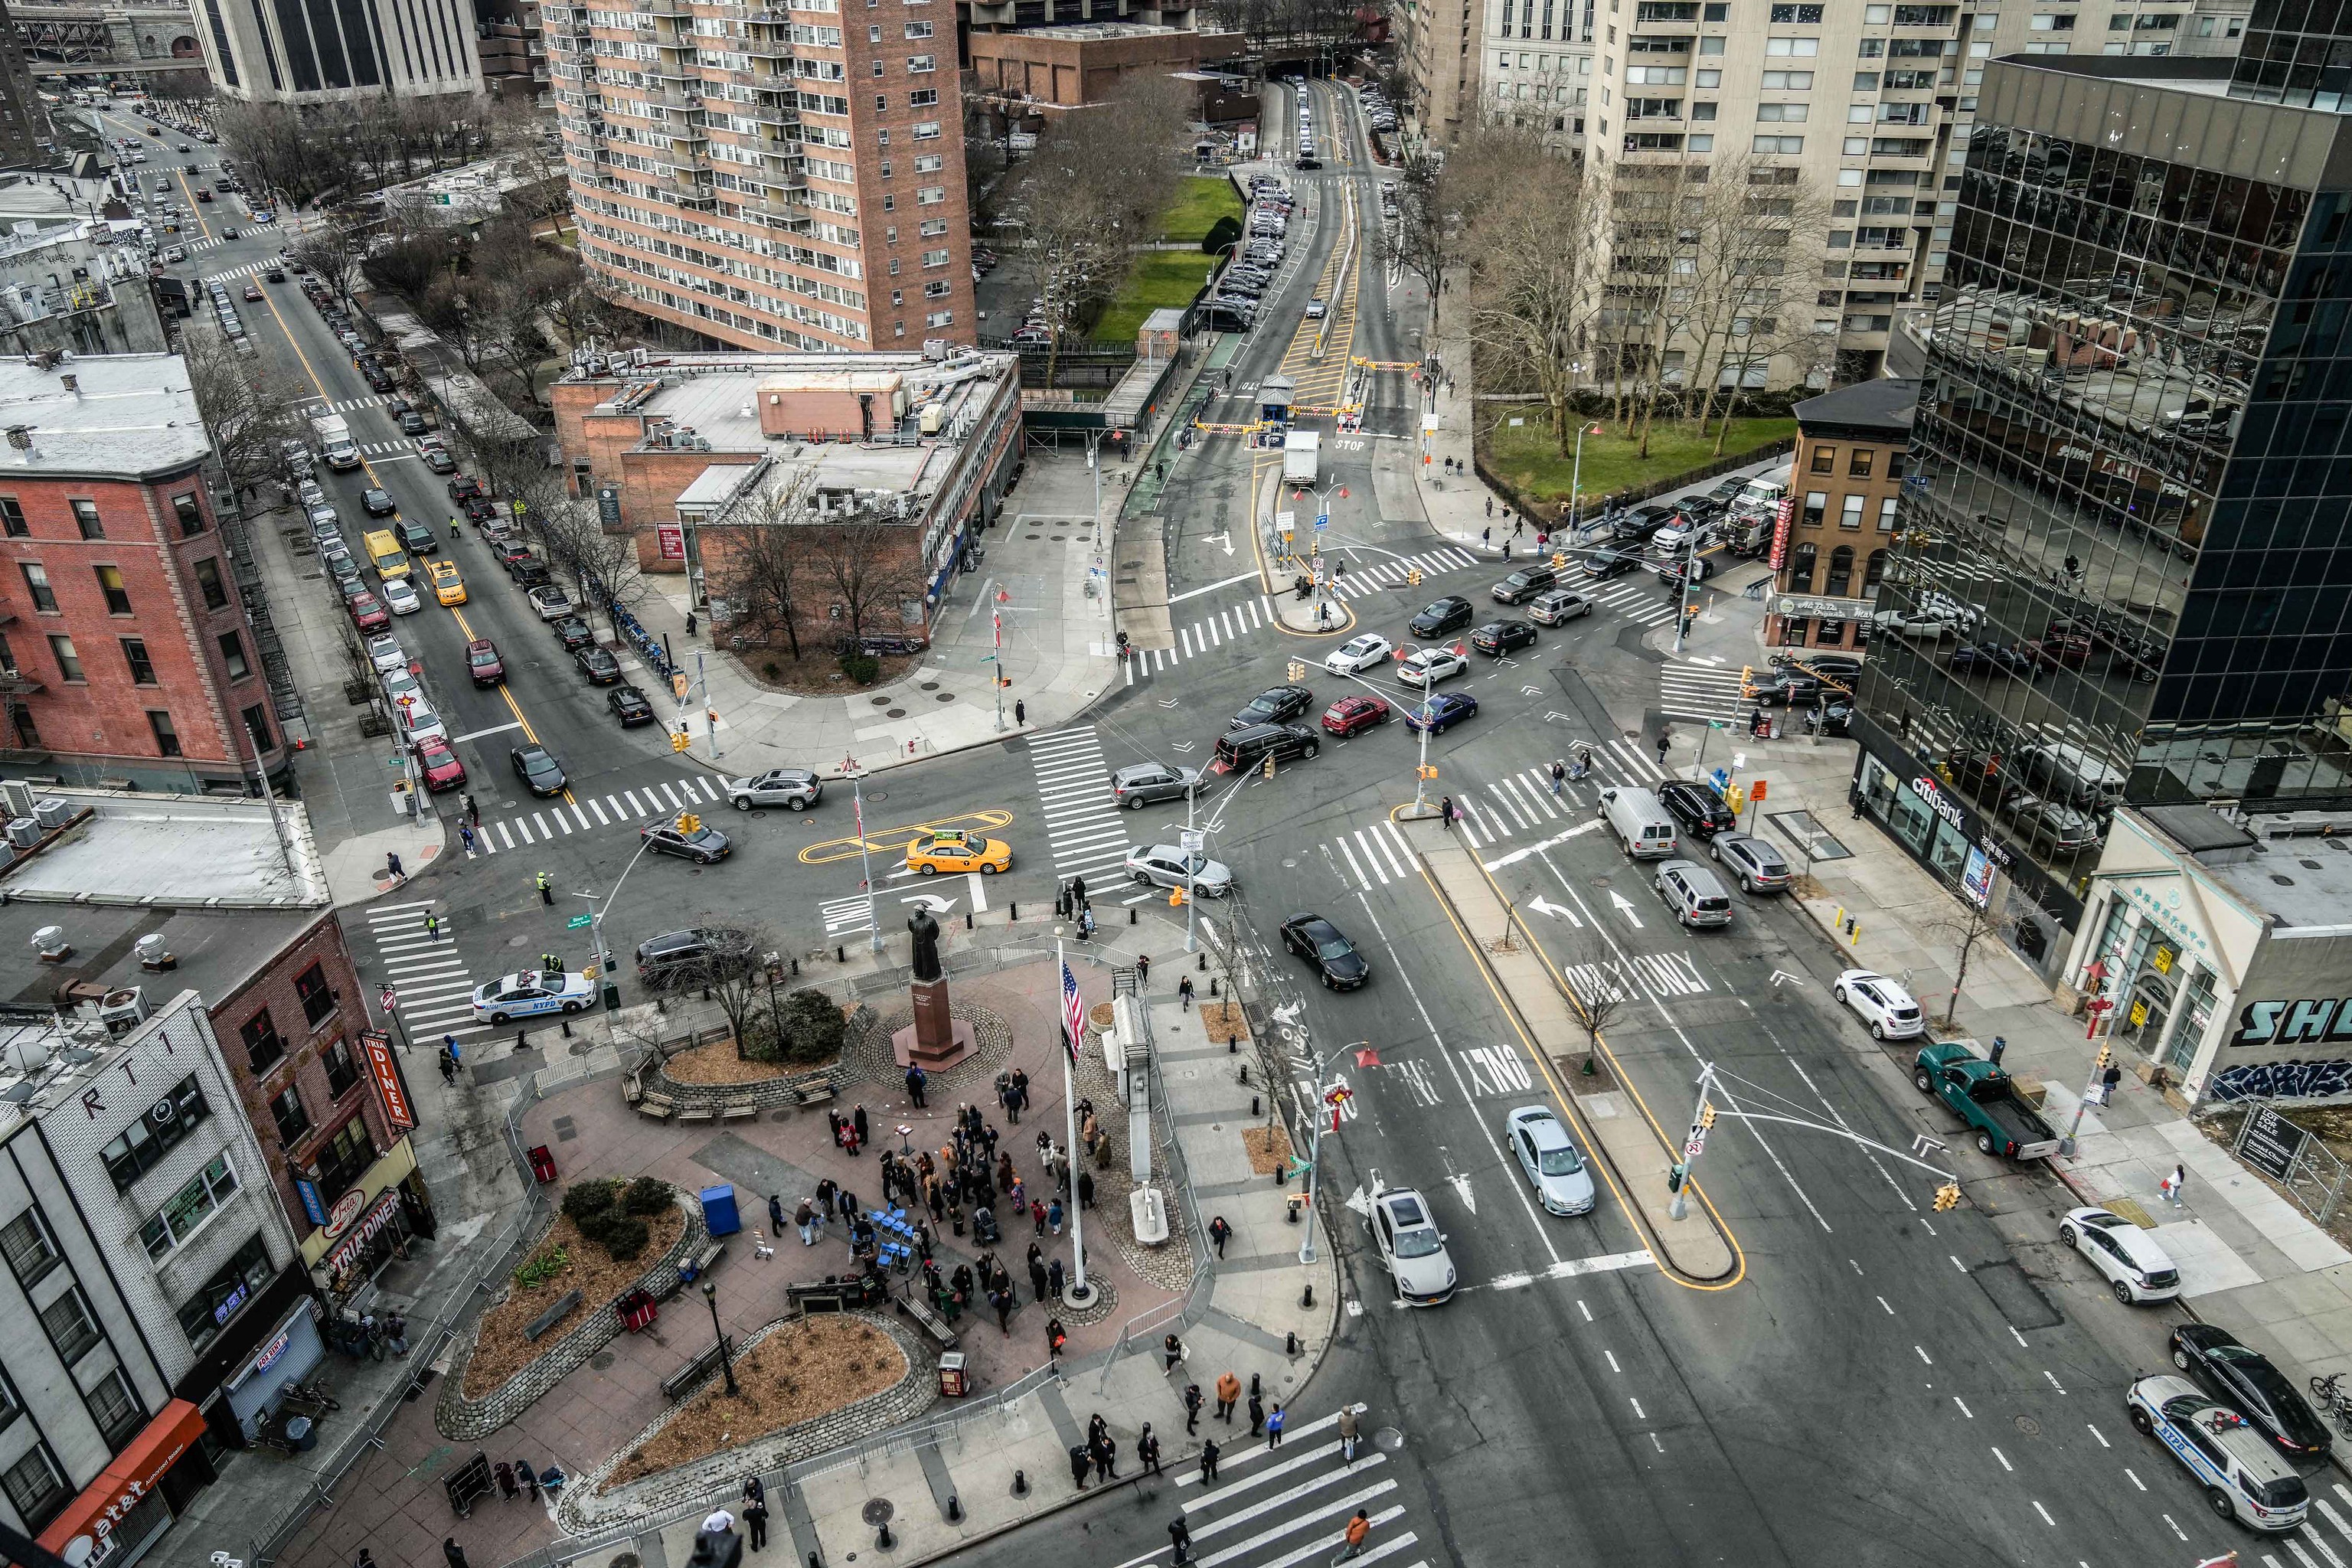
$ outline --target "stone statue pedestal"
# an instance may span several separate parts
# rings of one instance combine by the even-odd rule
[[[919,1065],[929,1072],[956,1065],[972,1053],[977,1045],[971,1025],[951,1016],[948,985],[944,978],[915,981],[910,986],[914,1022],[892,1036],[893,1057],[901,1068]]]

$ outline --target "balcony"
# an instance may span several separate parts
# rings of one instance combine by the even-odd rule
[[[661,128],[662,133],[667,136],[674,145],[703,143],[710,140],[707,128],[698,121],[674,124]]]
[[[768,39],[754,37],[736,41],[741,51],[751,57],[760,58],[788,59],[793,58],[793,50],[789,42],[783,39]]]

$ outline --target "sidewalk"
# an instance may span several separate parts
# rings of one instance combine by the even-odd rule
[[[2127,1072],[2108,1107],[2080,1107],[2097,1048],[2079,1021],[2052,1005],[2050,986],[1991,933],[1977,942],[1957,999],[1956,1030],[1979,1041],[2006,1037],[2005,1067],[2044,1089],[2043,1115],[2063,1135],[2081,1116],[2074,1154],[2052,1163],[2079,1203],[2107,1205],[2147,1226],[2181,1271],[2185,1305],[2276,1359],[2292,1374],[2352,1371],[2352,1257],[2302,1209],[2209,1139],[2175,1102]],[[1769,781],[1757,832],[1782,849],[1812,883],[1798,900],[1849,965],[1902,979],[1935,1024],[1953,994],[1957,940],[1939,926],[1965,913],[1958,897],[1848,803],[1856,748],[1851,741],[1806,737],[1759,741],[1740,731],[1712,738],[1707,771],[1746,753],[1738,779]],[[1691,652],[1762,668],[1761,611],[1727,591],[1702,621]],[[1678,723],[1668,769],[1690,777],[1703,726]],[[2158,1195],[2158,1184],[2179,1163],[2189,1170],[2185,1203],[2176,1209]],[[1809,813],[1813,828],[1789,817]],[[1652,640],[1670,647],[1670,632]]]

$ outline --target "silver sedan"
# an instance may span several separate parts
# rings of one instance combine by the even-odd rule
[[[1550,1108],[1538,1105],[1515,1109],[1506,1115],[1506,1137],[1545,1210],[1555,1215],[1576,1215],[1592,1211],[1596,1199],[1593,1179],[1569,1132]]]
[[[1177,846],[1155,846],[1133,850],[1127,858],[1126,868],[1137,883],[1179,889],[1189,885],[1202,897],[1223,897],[1233,889],[1233,874],[1223,864],[1196,853],[1188,858]]]

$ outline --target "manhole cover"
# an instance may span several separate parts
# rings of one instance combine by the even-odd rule
[[[1604,876],[1591,879],[1591,885],[1596,888],[1606,888],[1610,886],[1612,879]]]
[[[885,695],[871,698],[872,705],[878,707],[887,707],[894,699]]]
[[[590,1364],[594,1369],[599,1371],[607,1369],[614,1364],[615,1358],[613,1352],[605,1352],[592,1357]]]
[[[2039,1436],[2042,1431],[2040,1424],[2032,1416],[2020,1415],[2015,1418],[2015,1426],[2021,1434],[2029,1437]]]
[[[1400,1450],[1404,1441],[1404,1436],[1401,1429],[1391,1426],[1384,1426],[1376,1430],[1373,1436],[1374,1444],[1383,1451],[1393,1452]]]
[[[1298,863],[1297,858],[1286,858],[1280,862],[1284,868],[1295,868]]]
[[[936,681],[926,681],[919,684],[919,689],[927,691],[934,691],[938,689],[940,683]]]
[[[900,708],[894,708],[887,709],[886,717],[895,720],[906,717],[906,710]]]
[[[889,1500],[877,1498],[866,1501],[861,1510],[861,1517],[866,1525],[877,1527],[887,1521],[894,1514],[894,1505]]]
[[[935,700],[939,702],[950,702],[956,700],[956,694],[952,692],[943,692],[937,693]]]

